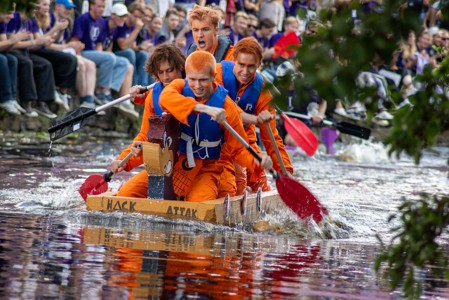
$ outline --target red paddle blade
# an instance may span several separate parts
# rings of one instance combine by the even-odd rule
[[[85,202],[86,200],[88,195],[97,195],[106,192],[108,189],[108,183],[104,180],[102,175],[98,174],[94,174],[89,176],[81,186],[79,189],[79,192]]]
[[[297,119],[292,119],[288,117],[283,113],[280,114],[283,119],[285,128],[288,133],[292,138],[298,145],[300,147],[305,151],[308,156],[313,156],[318,148],[318,139],[315,134],[311,131],[309,127],[299,120]]]
[[[306,220],[311,217],[317,224],[321,222],[324,215],[328,214],[327,210],[318,200],[307,188],[297,181],[287,176],[281,176],[276,179],[276,186],[278,191],[281,198],[284,202],[296,215],[302,219]]]

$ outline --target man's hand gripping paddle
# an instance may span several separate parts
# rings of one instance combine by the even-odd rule
[[[322,222],[323,214],[327,214],[327,209],[323,206],[320,203],[310,191],[295,179],[285,174],[279,174],[275,171],[271,169],[270,171],[275,179],[277,189],[282,200],[296,215],[302,219],[306,220],[311,216],[316,223]],[[262,161],[261,157],[226,121],[222,123],[226,128],[257,160]],[[286,169],[284,165],[283,170]]]
[[[97,195],[106,192],[108,189],[108,183],[111,179],[114,173],[110,171],[102,175],[100,174],[94,174],[89,176],[81,186],[78,190],[85,202],[89,195]],[[129,159],[130,159],[133,154],[131,151],[119,164],[119,168],[124,166]]]

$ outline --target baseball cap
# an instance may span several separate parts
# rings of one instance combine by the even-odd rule
[[[283,77],[287,75],[295,72],[295,70],[293,66],[289,61],[285,61],[277,67],[276,74],[277,77]]]
[[[73,0],[56,0],[55,4],[61,4],[65,6],[65,7],[71,9],[69,8],[74,8],[77,6],[71,1]]]
[[[110,11],[111,14],[114,14],[118,16],[123,16],[128,14],[128,10],[126,6],[124,4],[120,3],[117,3],[113,5]]]

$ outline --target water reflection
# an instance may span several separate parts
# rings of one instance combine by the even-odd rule
[[[351,145],[350,149],[338,144],[335,150],[343,152],[347,160],[327,156],[320,152],[313,159],[294,152],[294,165],[298,177],[329,209],[331,218],[325,227],[304,225],[291,212],[281,211],[263,218],[271,224],[271,232],[260,233],[196,222],[186,222],[136,214],[87,212],[77,189],[90,174],[104,172],[107,164],[123,146],[124,141],[94,142],[78,145],[53,145],[51,157],[47,156],[48,144],[16,150],[11,146],[1,148],[0,181],[0,294],[1,298],[127,299],[131,298],[174,299],[190,298],[207,299],[317,299],[400,299],[398,292],[388,292],[388,284],[373,272],[372,264],[379,250],[375,233],[387,238],[389,228],[396,225],[387,223],[388,214],[394,213],[404,197],[417,198],[420,192],[449,195],[446,161],[449,154],[449,148],[437,148],[424,156],[421,166],[415,166],[409,158],[387,159],[379,145]],[[426,287],[425,297],[449,298],[449,290],[442,278],[428,278],[428,269],[423,269],[419,274]],[[123,174],[114,177],[111,187],[116,188],[132,174]]]

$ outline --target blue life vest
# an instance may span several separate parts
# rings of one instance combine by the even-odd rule
[[[192,113],[188,118],[188,122],[189,126],[181,123],[181,137],[178,149],[179,153],[188,155],[187,156],[189,167],[194,167],[195,165],[193,158],[208,159],[217,159],[220,157],[222,142],[223,144],[223,133],[218,122],[212,120],[208,114],[204,113]],[[223,108],[224,103],[227,92],[222,86],[218,85],[217,89],[210,98],[207,103],[208,106]],[[191,91],[186,78],[182,94],[187,97],[191,97],[195,98],[195,94]]]
[[[153,108],[154,106],[155,115],[160,116],[162,115],[164,111],[163,111],[161,107],[160,108],[159,100],[161,93],[164,88],[163,84],[161,82],[157,82],[153,87],[152,92]]]
[[[234,62],[223,61],[221,62],[222,68],[223,84],[229,95],[238,105],[242,109],[247,113],[254,114],[255,107],[261,93],[264,81],[262,76],[257,73],[254,80],[245,90],[240,98],[238,96],[238,87],[237,80],[233,72]]]

